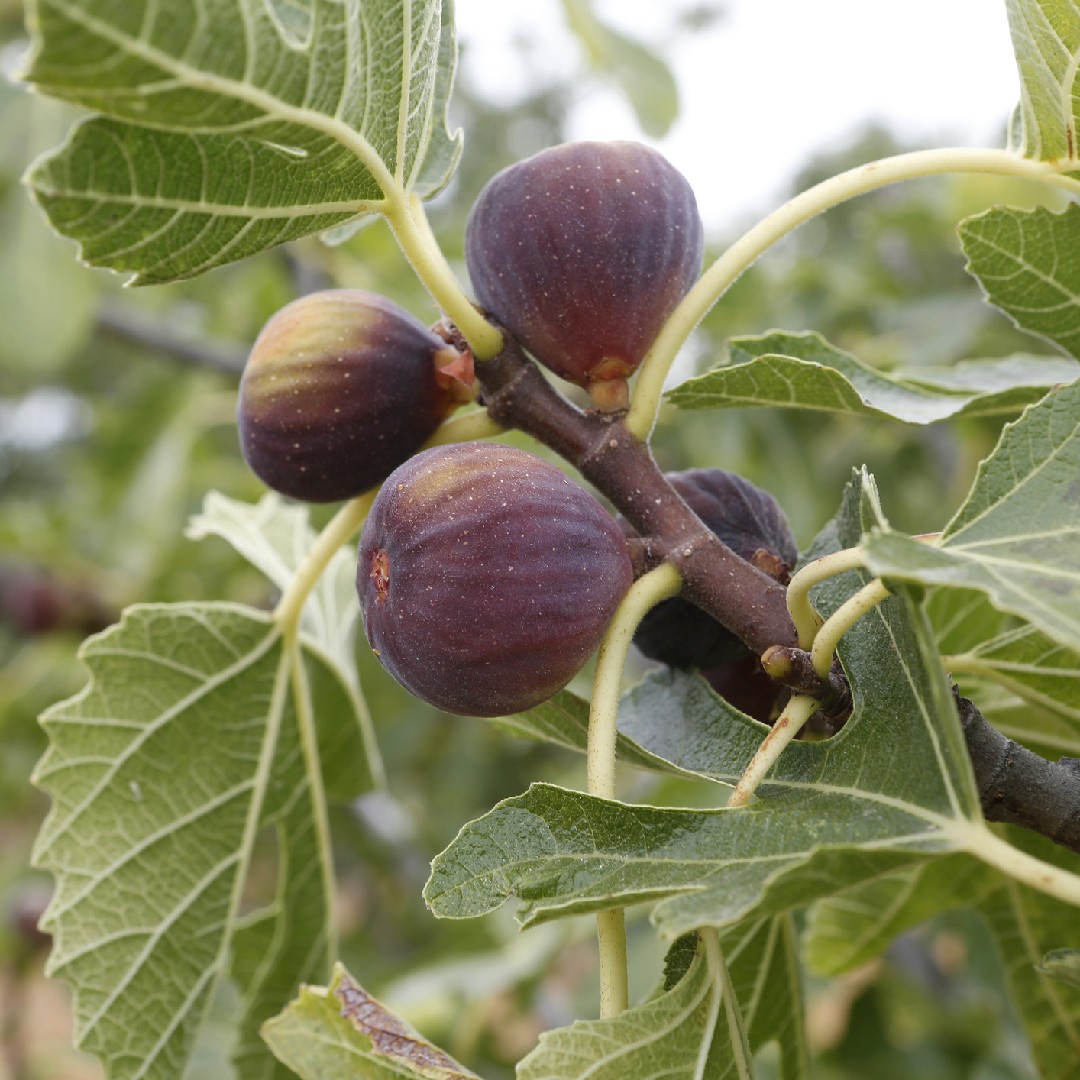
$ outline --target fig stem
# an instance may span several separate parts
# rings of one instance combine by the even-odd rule
[[[422,450],[435,446],[491,438],[504,434],[506,429],[492,419],[485,409],[476,409],[453,417],[443,422],[433,434],[423,445]]]
[[[597,913],[600,982],[599,1001],[599,1014],[601,1019],[617,1017],[628,1008],[629,1000],[627,952],[624,909],[614,908]]]
[[[318,583],[333,557],[361,527],[368,514],[377,489],[373,490],[345,503],[320,533],[302,561],[275,609],[273,616],[290,648],[295,647],[303,607],[310,592]],[[357,684],[351,688],[370,775],[375,789],[384,791],[387,784],[385,768],[367,703]]]
[[[658,602],[679,593],[681,577],[674,565],[664,564],[645,574],[633,584],[617,608],[599,650],[594,677],[586,750],[587,785],[589,794],[610,800],[615,799],[616,727],[621,677],[634,632],[643,615]],[[600,1017],[606,1018],[618,1015],[628,1008],[628,981],[624,914],[621,907],[600,912],[597,916],[600,983]]]
[[[728,289],[761,254],[804,222],[851,198],[901,181],[945,173],[972,173],[1015,176],[1044,182],[1075,194],[1080,192],[1080,180],[1066,174],[1080,167],[1076,159],[1047,162],[1031,160],[1007,150],[979,148],[940,148],[910,152],[877,160],[840,173],[796,195],[743,234],[706,271],[673,311],[645,356],[634,385],[626,425],[639,439],[647,440],[655,423],[665,381],[676,356],[693,330]]]
[[[294,633],[301,617],[303,606],[311,590],[315,587],[333,556],[363,525],[378,489],[372,490],[345,503],[318,536],[301,563],[273,612],[273,617],[286,635]]]
[[[809,563],[793,575],[788,584],[786,599],[789,613],[798,633],[798,643],[800,648],[808,651],[812,646],[823,621],[811,604],[809,595],[812,588],[828,578],[849,570],[862,568],[865,564],[865,557],[861,548],[852,548],[831,553]]]
[[[816,673],[823,678],[829,673],[837,644],[845,632],[891,594],[880,579],[874,579],[850,597],[825,621],[814,640],[811,652],[812,664]]]
[[[633,635],[642,618],[656,603],[679,593],[681,586],[681,576],[674,564],[664,563],[637,579],[617,608],[599,650],[594,677],[587,741],[587,784],[589,793],[605,799],[615,799],[616,724],[622,672]]]
[[[383,212],[398,243],[414,271],[443,311],[465,338],[477,360],[485,360],[497,355],[503,347],[503,337],[500,331],[488,322],[465,293],[452,271],[430,227],[422,201],[418,196],[411,195],[406,198],[389,200]]]
[[[755,792],[787,746],[796,736],[820,705],[816,699],[803,695],[794,695],[788,702],[777,721],[765,737],[743,772],[726,804],[729,809],[739,808],[748,804]]]

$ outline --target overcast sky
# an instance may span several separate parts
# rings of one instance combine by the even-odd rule
[[[908,0],[890,5],[871,0],[726,0],[726,15],[705,31],[681,39],[674,52],[663,43],[671,21],[663,6],[638,0],[599,0],[596,7],[610,23],[664,51],[679,76],[683,107],[675,130],[657,146],[690,178],[710,229],[775,206],[786,183],[814,150],[838,148],[859,125],[877,119],[920,146],[1000,145],[1002,128],[1018,96],[1018,82],[1003,0]],[[501,98],[520,90],[524,78],[520,54],[505,47],[515,34],[533,40],[545,64],[560,72],[581,70],[579,47],[565,29],[559,0],[457,0],[459,34],[469,54],[472,79]],[[622,96],[598,87],[583,95],[570,120],[572,138],[644,138]]]

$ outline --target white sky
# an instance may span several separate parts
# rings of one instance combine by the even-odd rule
[[[1003,0],[909,0],[887,4],[877,0],[726,0],[726,16],[691,39],[682,38],[675,53],[664,47],[664,29],[672,22],[663,5],[636,0],[596,0],[604,19],[664,52],[679,78],[683,106],[675,130],[656,145],[691,181],[710,232],[777,205],[785,184],[814,150],[838,148],[860,124],[877,119],[920,146],[1001,145],[1003,126],[1019,94]],[[559,0],[456,0],[459,35],[474,84],[504,100],[529,80],[519,53],[505,47],[518,34],[540,46],[544,65],[555,71],[581,71],[583,62],[578,45],[565,29]],[[590,83],[571,115],[571,138],[633,138],[646,141],[622,96]]]

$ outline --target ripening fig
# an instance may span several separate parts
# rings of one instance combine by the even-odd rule
[[[462,354],[400,307],[383,297],[357,290],[327,290],[306,295],[286,305],[267,322],[252,348],[240,384],[238,419],[243,456],[255,474],[273,490],[311,503],[353,498],[377,484],[430,437],[460,397],[461,380],[471,382],[471,369],[462,363]]]
[[[464,715],[492,716],[518,712],[539,704],[566,685],[600,643],[610,619],[634,577],[620,526],[592,495],[553,466],[524,451],[493,444],[465,443],[431,448],[408,460],[387,479],[373,505],[359,543],[357,586],[367,638],[384,667],[412,694],[443,710]]]
[[[752,563],[771,576],[783,582],[798,558],[798,549],[783,511],[772,495],[734,473],[718,469],[693,469],[667,474],[668,480],[701,521],[741,558]],[[655,605],[639,624],[633,641],[645,656],[673,667],[708,669],[749,652],[740,640],[710,615],[685,599],[674,597]]]
[[[480,193],[466,225],[466,261],[478,302],[545,366],[563,378],[587,388],[599,408],[616,409],[626,404],[626,378],[635,371],[663,324],[698,276],[703,254],[703,229],[693,192],[687,180],[658,152],[635,142],[575,142],[545,150],[498,173]]]

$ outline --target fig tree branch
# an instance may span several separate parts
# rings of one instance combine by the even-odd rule
[[[983,814],[987,820],[1017,825],[1045,836],[1062,846],[1080,854],[1080,760],[1067,758],[1050,762],[1005,736],[988,722],[970,700],[957,696],[957,704],[968,750],[975,774]]]
[[[846,683],[837,671],[822,679],[814,672],[810,656],[798,647],[798,635],[787,610],[785,586],[737,555],[709,530],[676,492],[654,460],[647,444],[630,434],[619,415],[581,411],[554,388],[507,335],[505,348],[494,358],[477,365],[477,376],[488,413],[498,424],[523,430],[570,462],[609,499],[645,541],[643,548],[646,567],[673,563],[684,582],[682,595],[709,612],[759,656],[775,645],[790,649],[791,662],[782,681],[793,689],[819,699],[827,711],[844,709],[848,698]]]
[[[494,359],[476,365],[482,403],[496,424],[525,431],[571,463],[625,516],[642,538],[631,545],[635,571],[639,574],[667,562],[675,565],[684,583],[683,595],[705,609],[745,642],[758,655],[771,652],[770,674],[794,690],[823,702],[826,711],[841,712],[850,695],[838,665],[823,679],[817,677],[788,612],[785,587],[735,554],[704,526],[663,475],[647,445],[629,432],[621,417],[582,411],[556,390],[507,335],[505,347]],[[960,713],[985,817],[1029,828],[1074,851],[1080,852],[1080,770],[1067,763],[1051,763],[1004,737],[985,720],[971,702],[959,698]]]
[[[170,322],[128,305],[106,302],[99,311],[96,320],[99,329],[114,336],[150,349],[183,363],[216,371],[238,378],[242,372],[247,354],[246,348],[225,343],[208,342],[186,332]]]

